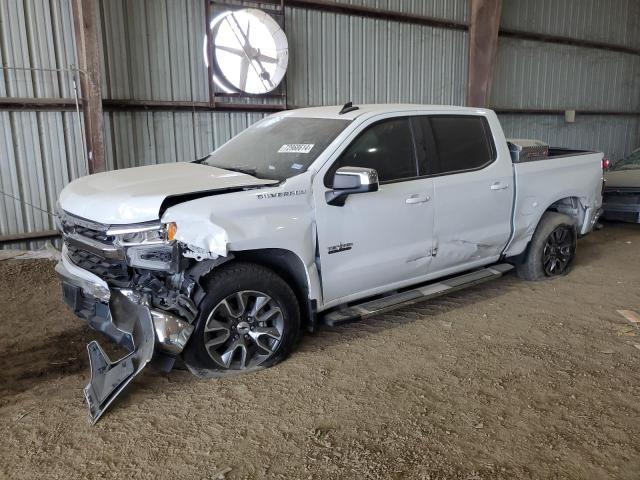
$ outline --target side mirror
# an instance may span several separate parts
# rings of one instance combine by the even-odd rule
[[[378,176],[376,170],[370,168],[352,167],[341,167],[334,174],[332,190],[327,191],[325,195],[326,200],[329,205],[338,206],[344,206],[347,197],[352,194],[364,193],[377,191],[379,187]]]

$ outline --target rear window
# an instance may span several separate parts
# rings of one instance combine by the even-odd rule
[[[495,158],[494,149],[487,122],[484,117],[468,116],[434,116],[422,119],[430,123],[433,142],[436,153],[435,158],[428,159],[430,174],[443,174],[478,169],[492,162]]]

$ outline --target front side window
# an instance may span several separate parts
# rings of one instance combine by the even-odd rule
[[[351,122],[347,120],[319,118],[279,117],[269,117],[251,126],[216,150],[204,160],[204,164],[220,168],[248,173],[259,178],[283,180],[305,172],[308,168],[329,145]]]
[[[432,116],[421,118],[424,137],[430,137],[435,154],[429,163],[429,173],[436,175],[479,169],[492,162],[495,158],[493,144],[485,117],[475,116]]]
[[[394,118],[381,121],[369,127],[354,140],[330,169],[325,179],[325,184],[330,187],[336,170],[341,167],[358,167],[371,168],[377,171],[380,182],[388,182],[417,177],[417,171],[412,134],[408,118]]]

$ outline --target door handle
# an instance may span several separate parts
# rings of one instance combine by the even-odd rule
[[[508,184],[504,184],[500,182],[495,182],[497,183],[492,184],[490,188],[493,191],[504,190],[509,188],[509,186]]]
[[[428,195],[424,194],[414,194],[410,196],[405,200],[406,205],[407,204],[413,204],[424,203],[430,201],[431,197]]]

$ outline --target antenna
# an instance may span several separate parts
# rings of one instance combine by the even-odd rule
[[[339,113],[341,115],[360,109],[356,106],[353,106],[353,102],[350,101],[345,104]]]

